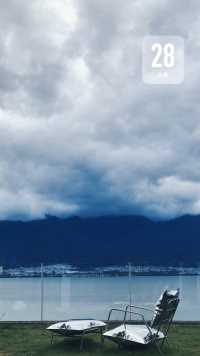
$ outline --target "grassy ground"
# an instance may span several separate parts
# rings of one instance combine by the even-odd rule
[[[135,349],[120,349],[113,343],[106,340],[103,346],[100,345],[98,336],[86,336],[84,351],[79,353],[79,347],[80,343],[78,339],[67,339],[60,337],[56,337],[52,346],[50,343],[50,335],[45,329],[45,325],[37,324],[30,324],[2,323],[0,326],[0,356],[72,356],[76,356],[80,355],[85,356],[127,356],[131,355],[138,356],[158,356],[159,354],[157,350],[153,347],[148,348],[147,350]],[[169,336],[170,348],[166,346],[163,351],[166,356],[195,356],[200,355],[200,325],[173,325]]]

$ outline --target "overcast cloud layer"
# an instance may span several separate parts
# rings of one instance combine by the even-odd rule
[[[200,4],[198,0],[60,0],[9,0],[0,2],[0,219],[21,217],[25,219],[42,217],[46,214],[54,214],[59,216],[128,213],[142,214],[157,218],[168,218],[188,213],[200,214]],[[153,86],[143,84],[141,77],[141,47],[143,36],[150,35],[179,35],[185,38],[186,59],[185,80],[182,85],[168,86]]]

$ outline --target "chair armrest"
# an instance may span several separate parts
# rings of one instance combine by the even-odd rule
[[[107,322],[108,321],[109,322],[111,315],[113,311],[117,311],[121,312],[125,314],[126,313],[126,309],[123,309],[114,308],[110,309],[108,316]]]
[[[126,321],[126,317],[127,313],[129,314],[142,315],[143,319],[143,321],[151,333],[151,331],[149,327],[148,323],[145,319],[144,315],[140,313],[138,313],[131,311],[132,308],[150,312],[153,314],[154,314],[154,310],[153,310],[149,308],[139,306],[135,305],[127,305],[125,309],[126,311],[124,318],[124,322]],[[128,310],[129,309],[131,310]]]
[[[145,311],[149,311],[153,313],[154,313],[154,311],[148,308],[146,308],[134,305],[126,305],[125,309],[114,308],[110,309],[108,316],[107,322],[108,320],[108,323],[111,317],[112,312],[114,311],[118,311],[124,313],[124,320],[125,322],[127,313],[129,313],[130,315],[130,313],[134,314],[134,312],[130,311],[132,310],[128,311],[129,307],[130,309],[132,308],[139,309]]]
[[[135,305],[128,305],[127,304],[126,309],[131,308],[129,309],[133,308],[142,310],[147,311],[154,313],[154,310],[153,310],[149,308],[139,306]]]

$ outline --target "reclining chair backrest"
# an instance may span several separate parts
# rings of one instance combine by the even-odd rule
[[[166,334],[168,330],[173,318],[179,303],[179,289],[175,290],[166,290],[164,291],[156,304],[153,318],[151,322],[151,327],[159,331],[159,330],[163,329],[161,330]]]

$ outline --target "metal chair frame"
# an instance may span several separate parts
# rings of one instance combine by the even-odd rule
[[[148,344],[155,344],[160,354],[162,354],[161,348],[163,347],[165,342],[169,345],[168,338],[167,340],[169,330],[172,323],[173,318],[179,303],[179,299],[180,298],[176,297],[168,300],[167,303],[166,308],[161,309],[157,306],[154,311],[153,309],[147,308],[135,305],[126,305],[125,309],[121,309],[113,308],[109,311],[109,313],[107,321],[109,322],[113,311],[116,311],[124,313],[123,324],[126,331],[126,324],[128,324],[127,318],[127,314],[132,315],[139,316],[143,322],[143,323],[147,328],[148,329],[151,340]],[[157,312],[160,313],[160,319],[157,325],[153,325],[154,320],[154,316],[150,322],[145,319],[144,314],[132,311],[132,309],[138,309],[143,311],[147,311],[153,313],[153,314]],[[159,339],[159,333],[161,330],[164,336],[162,339]],[[162,318],[162,314],[164,314],[165,312],[168,316],[166,318]],[[155,328],[156,332],[157,333],[153,334],[151,328]],[[171,307],[167,308],[169,307],[171,303],[175,304]]]

